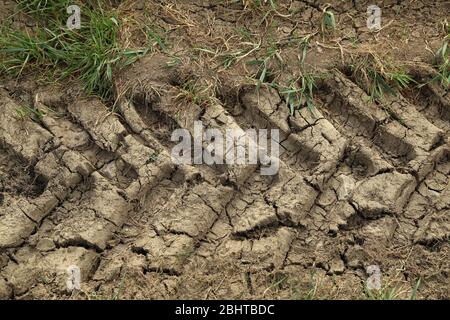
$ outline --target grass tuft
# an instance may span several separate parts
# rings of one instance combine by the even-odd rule
[[[439,81],[442,86],[446,89],[450,87],[450,43],[449,45],[450,39],[450,32],[444,39],[441,46],[437,52],[435,59],[435,67],[438,73],[434,80]]]
[[[212,86],[207,86],[203,84],[198,80],[191,80],[186,81],[179,89],[179,93],[176,95],[175,100],[182,101],[194,104],[200,106],[204,107],[213,102],[213,99],[210,91]]]
[[[31,30],[14,30],[7,26],[2,26],[2,31],[0,35],[0,54],[3,59],[0,65],[0,71],[19,76],[26,70],[51,70],[57,79],[62,79],[73,77],[80,80],[88,94],[95,94],[105,99],[110,99],[111,93],[113,72],[135,61],[138,57],[147,53],[148,48],[134,50],[124,49],[118,44],[119,20],[113,12],[105,10],[98,4],[86,4],[76,3],[81,7],[82,18],[80,30],[69,30],[66,26],[66,20],[68,16],[66,9],[73,2],[66,0],[60,1],[52,0],[36,1],[19,1],[18,6],[23,12],[39,24]]]
[[[323,11],[321,25],[321,29],[322,35],[323,35],[327,33],[332,32],[336,30],[336,21],[334,13],[330,10],[328,6],[323,9]]]
[[[372,300],[395,300],[406,299],[413,300],[417,300],[417,293],[419,288],[421,284],[421,277],[416,282],[414,286],[411,290],[406,290],[400,286],[390,286],[388,285],[384,286],[379,290],[371,290],[366,287],[365,290],[365,298]]]
[[[21,106],[15,110],[16,114],[16,118],[20,120],[31,120],[36,122],[40,122],[41,121],[43,116],[44,116],[44,112],[38,109],[33,108],[28,106]]]
[[[294,115],[296,110],[299,110],[305,107],[310,109],[314,108],[314,91],[316,88],[316,80],[322,77],[318,74],[312,73],[304,73],[297,78],[291,81],[287,87],[283,87],[277,86],[278,91],[279,89],[280,94],[284,95],[287,107],[289,108],[291,115]]]
[[[368,92],[371,101],[378,100],[382,100],[387,95],[396,95],[398,91],[409,86],[411,84],[415,82],[413,78],[398,66],[384,60],[378,55],[371,50],[358,52],[357,55],[352,57],[352,63],[350,67],[351,71],[353,77],[361,81]]]

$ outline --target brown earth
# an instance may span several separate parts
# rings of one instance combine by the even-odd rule
[[[264,85],[256,91],[244,61],[256,58],[251,54],[226,70],[207,52],[194,49],[233,50],[236,29],[245,28],[265,42],[269,37],[281,41],[295,31],[304,35],[318,29],[324,1],[291,1],[269,17],[237,2],[179,1],[156,4],[132,0],[118,6],[126,14],[140,20],[146,8],[150,10],[152,22],[169,31],[170,51],[149,54],[115,77],[116,102],[113,111],[98,98],[86,97],[71,86],[42,84],[34,74],[0,81],[0,299],[93,299],[98,298],[149,299],[300,299],[305,298],[364,299],[368,265],[379,265],[385,290],[395,289],[395,298],[409,298],[420,278],[417,297],[424,299],[448,299],[450,295],[450,95],[434,83],[405,90],[380,102],[371,102],[363,84],[346,72],[353,41],[403,63],[418,79],[429,79],[430,52],[438,48],[442,34],[440,26],[450,8],[448,1],[377,1],[382,8],[385,28],[374,35],[365,28],[367,1],[331,1],[339,26],[333,36],[314,36],[306,65],[328,72],[318,88],[313,109],[303,108],[291,116],[280,91]],[[262,176],[256,166],[177,166],[172,163],[170,134],[175,127],[193,131],[194,120],[202,120],[205,126],[224,130],[228,128],[278,128],[282,137],[280,170],[277,176]],[[298,48],[287,45],[278,50],[284,64],[271,66],[280,82],[297,73]],[[208,98],[200,103],[179,95],[186,83],[193,80],[208,87]],[[68,291],[66,270],[71,264],[81,267],[82,291]],[[25,102],[46,113],[36,122],[17,117],[16,111]],[[140,40],[129,27],[129,41]],[[174,67],[168,67],[176,56],[180,62]]]

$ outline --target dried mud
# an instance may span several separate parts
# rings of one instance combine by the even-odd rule
[[[361,83],[334,67],[318,89],[316,109],[305,108],[291,116],[279,91],[262,86],[257,93],[251,86],[234,84],[245,81],[238,73],[223,75],[214,105],[179,104],[176,100],[177,89],[197,71],[188,63],[174,69],[166,68],[171,59],[167,54],[156,53],[142,58],[115,78],[115,91],[120,93],[114,113],[99,99],[83,97],[64,87],[31,84],[17,86],[8,78],[0,87],[0,299],[63,298],[91,299],[98,298],[152,299],[205,298],[209,299],[264,298],[303,298],[313,289],[317,298],[363,298],[368,266],[377,264],[383,272],[383,284],[399,287],[406,298],[420,278],[418,297],[448,299],[450,290],[450,110],[449,96],[432,85],[385,99],[382,105],[370,101]],[[171,131],[176,128],[185,128],[192,132],[195,120],[201,120],[205,126],[222,130],[229,128],[272,128],[280,130],[280,170],[276,176],[261,176],[257,165],[239,166],[174,165],[171,160]],[[222,25],[235,25],[233,18],[224,16],[219,7],[184,4],[194,19],[202,19],[202,15],[215,15]],[[23,101],[30,101],[35,107],[47,111],[38,122],[18,118],[15,111]],[[82,290],[74,293],[66,289],[67,269],[72,264],[81,268]],[[300,1],[310,22],[318,13],[319,2]],[[342,18],[349,9],[365,11],[349,2],[334,6]],[[424,13],[435,9],[426,2],[420,2]],[[318,58],[316,65],[328,63]],[[339,62],[339,52],[332,52]],[[419,70],[418,76],[428,77]]]

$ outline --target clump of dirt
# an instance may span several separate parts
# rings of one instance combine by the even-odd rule
[[[323,31],[325,1],[274,1],[275,6],[264,2],[182,1],[121,1],[108,8],[119,16],[121,46],[126,48],[148,46],[148,53],[125,68],[114,72],[111,101],[79,92],[80,85],[43,83],[34,69],[28,69],[18,78],[3,74],[0,90],[0,299],[94,299],[98,298],[151,299],[358,299],[365,298],[398,299],[414,297],[422,299],[449,299],[450,217],[450,102],[447,88],[436,82],[432,59],[444,36],[443,25],[449,4],[423,1],[383,1],[378,4],[382,9],[382,29],[375,32],[366,27],[368,1],[331,1],[327,11],[332,12],[337,23]],[[195,121],[224,133],[229,129],[278,129],[280,134],[280,167],[276,176],[261,176],[259,165],[175,165],[171,158],[173,129],[185,129],[194,134]],[[395,67],[380,75],[410,76],[411,81],[374,97],[366,80],[351,73],[363,47]],[[382,287],[377,290],[366,287],[374,265],[381,270]],[[81,287],[76,290],[67,285],[69,267],[79,267]],[[0,8],[11,8],[10,1],[0,1]]]

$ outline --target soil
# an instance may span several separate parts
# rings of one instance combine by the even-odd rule
[[[449,1],[330,1],[338,25],[334,35],[314,36],[307,58],[307,65],[328,72],[316,91],[314,108],[303,108],[291,115],[280,90],[264,85],[257,90],[249,81],[251,55],[228,68],[217,67],[209,53],[194,48],[226,49],[228,40],[241,27],[260,37],[270,29],[275,41],[287,38],[294,30],[303,35],[318,29],[325,1],[284,1],[279,12],[266,17],[240,2],[178,0],[170,2],[127,1],[116,4],[123,14],[140,21],[149,9],[153,23],[168,31],[166,52],[155,50],[114,76],[115,106],[85,95],[73,85],[43,83],[37,74],[29,73],[16,80],[4,76],[0,82],[0,299],[300,299],[304,298],[359,299],[366,297],[367,267],[379,265],[384,288],[395,288],[396,298],[409,298],[418,284],[417,299],[450,299],[450,94],[435,83],[407,89],[378,103],[371,101],[362,82],[346,73],[352,41],[375,49],[385,56],[405,63],[417,80],[428,79],[432,55],[442,40],[441,22],[450,10]],[[256,165],[231,166],[176,165],[171,161],[171,131],[182,127],[192,132],[197,119],[210,128],[267,128],[280,129],[280,170],[276,176],[263,176]],[[280,82],[297,73],[298,48],[287,45],[279,50],[283,65],[271,64]],[[180,98],[179,94],[189,80],[210,86],[206,103]],[[366,29],[366,7],[378,2],[383,11],[383,30],[374,34]],[[66,269],[73,264],[81,268],[81,290],[68,290]],[[26,103],[45,112],[37,122],[18,117],[16,110]],[[138,43],[141,37],[128,28],[129,42]],[[11,10],[11,1],[0,1],[0,12]],[[177,56],[176,67],[169,67]]]

